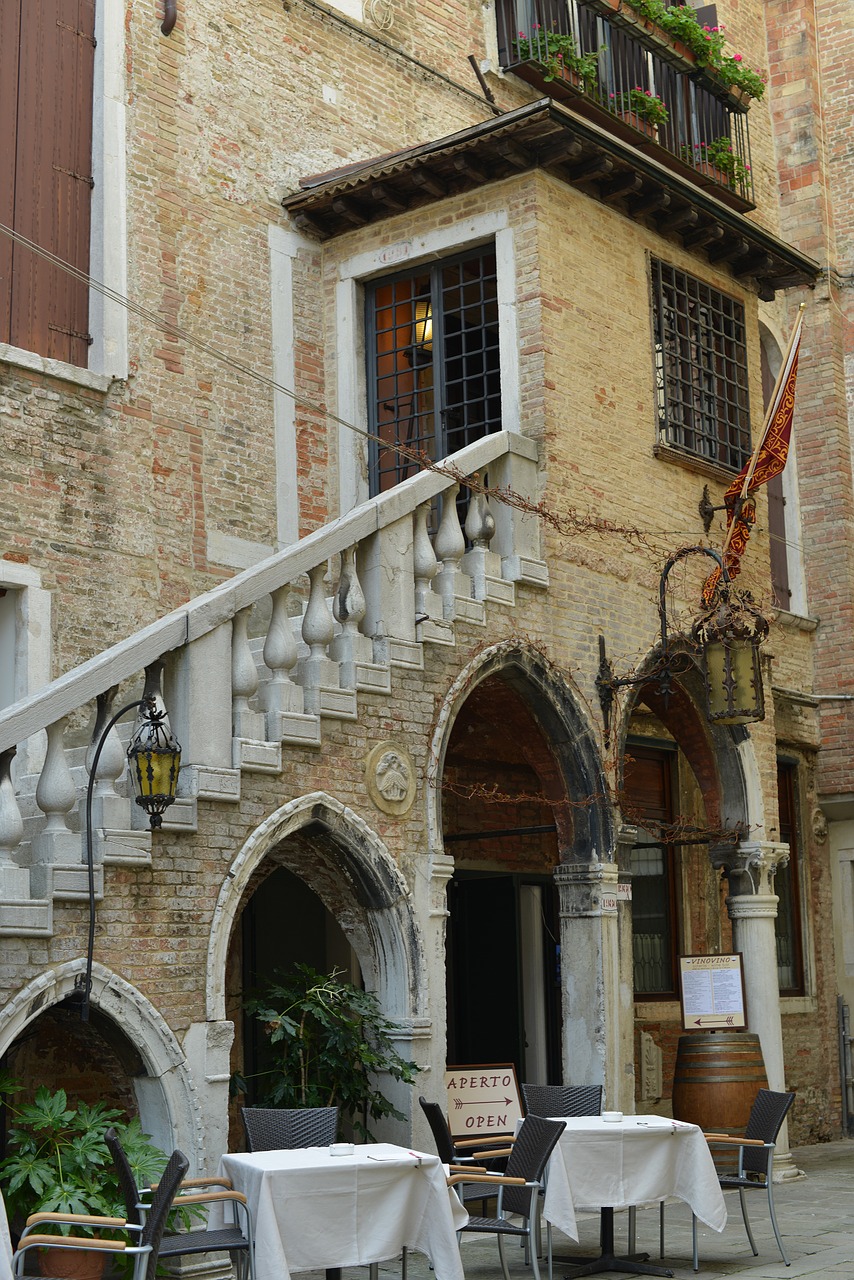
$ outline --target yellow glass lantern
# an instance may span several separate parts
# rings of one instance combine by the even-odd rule
[[[158,710],[156,696],[150,695],[144,700],[127,752],[130,774],[136,802],[148,815],[152,830],[161,825],[163,812],[175,800],[181,753],[181,747],[171,730],[166,710]]]
[[[733,599],[727,587],[722,586],[712,604],[693,627],[693,636],[701,648],[707,700],[707,717],[711,724],[743,725],[764,719],[764,698],[761,667],[760,648],[768,632],[768,623],[746,592]]]

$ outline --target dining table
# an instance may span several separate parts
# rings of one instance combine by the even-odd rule
[[[647,1262],[647,1255],[615,1256],[613,1211],[676,1197],[688,1204],[695,1216],[719,1233],[726,1225],[727,1213],[716,1169],[703,1132],[698,1126],[655,1115],[627,1115],[612,1120],[599,1116],[563,1118],[566,1125],[547,1166],[543,1213],[546,1220],[572,1239],[578,1240],[577,1210],[590,1209],[601,1211],[601,1253],[595,1258],[582,1261],[567,1274],[571,1278],[611,1271],[671,1276],[673,1271]]]
[[[246,1196],[254,1230],[256,1280],[286,1280],[294,1272],[376,1264],[398,1257],[404,1248],[422,1251],[430,1260],[437,1280],[465,1280],[456,1233],[469,1219],[456,1194],[448,1188],[445,1168],[437,1156],[383,1143],[374,1143],[327,1147],[224,1154],[218,1171]],[[213,1205],[209,1223],[211,1230],[224,1225],[224,1206]]]

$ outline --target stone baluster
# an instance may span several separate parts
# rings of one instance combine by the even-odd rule
[[[496,523],[485,494],[481,492],[472,492],[465,524],[465,536],[472,545],[470,550],[463,556],[463,565],[465,572],[472,578],[474,599],[485,600],[487,596],[487,575],[501,577],[500,557],[489,552],[489,545],[495,533]]]
[[[415,588],[415,605],[416,625],[438,616],[438,598],[431,588],[432,582],[439,570],[439,564],[428,531],[428,521],[431,508],[431,503],[424,503],[414,511],[413,553],[413,564]]]
[[[128,829],[130,825],[130,802],[116,793],[116,785],[126,767],[126,755],[116,725],[112,726],[108,734],[97,763],[92,800],[92,817],[93,833],[107,829],[115,831]],[[113,704],[117,690],[115,686],[97,696],[94,723],[86,756],[86,768],[90,776],[96,751],[105,727],[113,713]],[[95,847],[95,857],[98,858],[97,841]]]
[[[292,680],[291,673],[297,665],[298,651],[287,607],[290,587],[286,585],[271,593],[272,614],[263,650],[264,663],[272,674],[264,692],[267,738],[270,742],[280,742],[284,735],[283,717],[289,713],[301,714],[303,710],[303,690]]]
[[[308,604],[303,618],[302,637],[309,650],[309,655],[301,664],[303,680],[305,711],[316,715],[320,713],[321,689],[328,659],[326,651],[334,636],[334,624],[327,602],[324,584],[327,566],[324,562],[309,570],[310,591]]]
[[[80,837],[69,830],[67,816],[77,801],[77,788],[72,777],[65,751],[63,738],[66,721],[62,719],[47,727],[47,751],[36,789],[36,802],[46,817],[45,827],[35,841],[35,864],[33,868],[32,888],[35,896],[44,897],[47,892],[47,878],[44,868],[62,865],[79,869],[82,862]]]
[[[442,566],[437,576],[437,588],[443,602],[443,616],[448,620],[454,619],[456,612],[455,598],[457,593],[459,573],[459,564],[465,550],[465,540],[457,512],[456,499],[460,488],[459,484],[454,484],[443,493],[443,508],[441,521],[435,538],[434,547],[435,553]]]
[[[237,739],[264,740],[264,716],[250,708],[250,699],[256,694],[259,684],[259,675],[248,637],[248,628],[252,607],[248,606],[236,613],[233,619],[232,644],[232,660],[233,734]]]
[[[24,900],[30,896],[30,870],[17,866],[16,853],[23,834],[23,823],[11,775],[11,765],[17,750],[13,747],[0,754],[0,901]]]
[[[366,603],[356,568],[356,547],[351,547],[341,553],[341,569],[338,586],[333,601],[333,616],[342,628],[341,634],[335,637],[330,653],[339,666],[339,683],[342,688],[356,689],[356,665],[362,650],[361,640],[366,639],[360,635],[359,626],[366,614]]]

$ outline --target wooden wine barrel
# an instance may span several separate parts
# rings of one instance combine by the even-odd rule
[[[720,1032],[684,1035],[679,1038],[674,1076],[672,1099],[674,1118],[697,1124],[706,1132],[743,1134],[753,1102],[759,1089],[767,1087],[767,1076],[758,1035],[747,1032]]]

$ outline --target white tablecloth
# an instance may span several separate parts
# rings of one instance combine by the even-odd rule
[[[727,1215],[719,1180],[705,1137],[698,1127],[655,1116],[628,1116],[618,1123],[604,1121],[601,1117],[570,1117],[548,1164],[544,1216],[569,1237],[577,1239],[576,1209],[622,1208],[671,1197],[683,1199],[701,1220],[718,1232],[724,1229]]]
[[[428,1255],[438,1280],[464,1280],[456,1234],[469,1218],[455,1194],[448,1190],[444,1168],[435,1155],[415,1153],[387,1144],[356,1145],[353,1155],[331,1156],[329,1147],[224,1155],[219,1168],[247,1198],[255,1227],[257,1280],[286,1280],[291,1272],[368,1264],[396,1258],[404,1245]],[[222,1225],[224,1212],[211,1213],[210,1227]]]
[[[0,1280],[10,1280],[13,1274],[12,1263],[12,1248],[5,1207],[5,1203],[0,1195]]]

